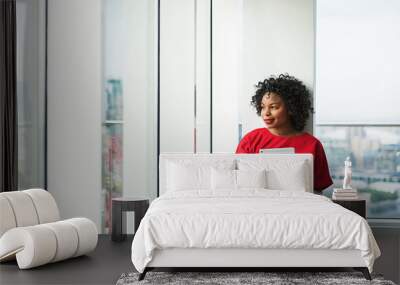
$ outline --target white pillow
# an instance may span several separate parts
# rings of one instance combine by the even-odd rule
[[[238,189],[243,188],[267,188],[267,172],[264,168],[260,170],[238,170],[236,171],[237,177],[237,187]]]
[[[166,161],[165,165],[166,169],[166,191],[200,190],[211,190],[211,168],[220,169],[227,169],[234,170],[236,161],[233,159],[222,159],[194,157],[193,158],[177,159],[173,159]]]
[[[238,166],[239,170],[259,170],[266,169],[267,177],[267,188],[277,190],[304,191],[308,190],[310,184],[308,166],[307,162],[303,160],[299,161],[280,159],[260,159],[254,160],[242,159],[238,159]]]
[[[259,170],[237,170],[223,169],[219,169],[211,168],[211,190],[235,190],[243,188],[267,188],[266,173],[265,169]]]
[[[198,189],[210,189],[210,167],[202,166],[184,165],[171,162],[168,165],[167,191],[178,191]]]
[[[300,191],[306,192],[308,183],[307,184],[308,178],[307,171],[305,161],[300,163],[295,163],[289,168],[281,167],[283,168],[276,168],[268,170],[267,173],[268,188],[271,189],[281,190]]]
[[[221,169],[211,168],[211,190],[228,189],[232,190],[236,189],[236,170],[226,169]]]

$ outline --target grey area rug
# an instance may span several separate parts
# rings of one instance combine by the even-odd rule
[[[366,284],[395,285],[393,281],[386,280],[380,275],[372,275],[372,281],[366,280],[361,272],[148,272],[144,280],[138,281],[139,273],[130,273],[122,274],[115,285],[136,285],[155,284],[159,285],[168,284],[176,285],[191,284],[211,284],[215,285],[220,284],[224,285],[239,284],[281,284],[285,285],[300,284],[319,284],[329,285]]]

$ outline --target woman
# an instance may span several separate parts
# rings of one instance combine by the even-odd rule
[[[303,83],[292,76],[282,74],[277,77],[271,77],[257,84],[257,89],[255,94],[252,98],[251,104],[256,108],[257,114],[261,117],[265,124],[266,128],[255,129],[244,136],[237,148],[236,153],[259,153],[261,149],[276,148],[293,147],[296,153],[311,153],[314,157],[314,188],[316,193],[320,193],[333,183],[330,176],[326,156],[322,145],[319,140],[310,134],[304,131],[307,120],[313,111],[309,92]]]

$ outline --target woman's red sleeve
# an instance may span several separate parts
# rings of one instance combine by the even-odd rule
[[[242,153],[252,153],[251,148],[251,146],[249,140],[249,136],[247,135],[242,138],[242,139],[239,143],[237,147],[236,152],[237,154]]]
[[[320,142],[318,142],[315,153],[314,164],[314,189],[318,191],[321,191],[325,189],[333,184],[333,182],[330,175],[329,170],[327,159],[322,145]]]

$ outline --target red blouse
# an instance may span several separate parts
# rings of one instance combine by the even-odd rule
[[[309,153],[314,155],[314,190],[321,191],[333,184],[329,171],[328,165],[325,153],[322,145],[318,139],[308,133],[304,133],[300,135],[289,137],[278,136],[273,134],[266,128],[259,128],[250,132],[244,136],[237,147],[236,153],[259,153],[260,149],[294,147],[295,149],[295,153]]]

